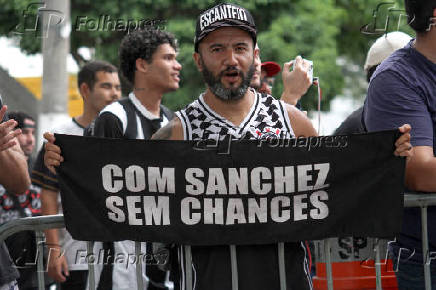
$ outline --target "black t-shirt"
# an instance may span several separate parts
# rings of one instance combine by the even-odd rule
[[[335,131],[333,135],[342,135],[349,134],[364,133],[365,131],[362,121],[363,106],[351,113],[341,124]]]

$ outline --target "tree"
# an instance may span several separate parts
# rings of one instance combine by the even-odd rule
[[[350,59],[363,66],[366,54],[371,44],[379,37],[383,34],[382,30],[386,27],[387,33],[398,29],[410,35],[414,34],[412,29],[407,25],[407,21],[405,17],[404,0],[336,0],[336,6],[342,9],[346,12],[341,19],[340,32],[337,36],[337,41],[339,54],[344,55]],[[372,34],[365,34],[361,32],[361,28],[368,23],[368,30]],[[386,22],[389,16],[389,23]],[[378,31],[374,31],[375,27]]]
[[[340,68],[336,64],[337,57],[343,55],[362,64],[370,39],[359,32],[360,27],[371,20],[372,11],[379,1],[373,0],[314,0],[310,1],[298,0],[246,0],[244,1],[232,1],[250,10],[256,21],[262,60],[271,60],[282,64],[299,54],[314,62],[314,75],[320,77],[323,93],[323,109],[327,111],[331,99],[341,92],[343,85],[343,78]],[[159,1],[147,0],[76,0],[71,3],[71,20],[72,24],[71,41],[71,53],[78,64],[82,65],[85,60],[79,52],[80,47],[95,48],[95,59],[103,59],[118,65],[118,49],[121,39],[135,23],[152,24],[172,32],[178,38],[180,46],[179,60],[183,66],[181,77],[181,89],[165,96],[164,103],[174,110],[182,107],[204,90],[204,83],[192,60],[194,31],[196,18],[201,11],[216,3],[211,0],[163,0]],[[36,21],[36,16],[41,5],[29,5],[29,0],[0,0],[0,35],[20,36],[20,48],[27,53],[35,53],[40,51],[40,38],[36,37],[37,32],[22,30]],[[302,101],[305,109],[316,108],[316,90],[312,88]],[[282,88],[280,76],[273,91],[274,95],[279,96]],[[124,93],[130,89],[124,84]],[[26,24],[23,12],[28,16]]]

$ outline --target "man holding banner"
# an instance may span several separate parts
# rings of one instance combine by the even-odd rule
[[[153,142],[142,143],[117,140],[87,140],[89,150],[99,150],[105,160],[97,160],[86,165],[92,169],[77,170],[69,147],[82,140],[59,135],[56,139],[60,146],[54,145],[55,138],[49,134],[45,162],[52,170],[61,163],[60,148],[66,160],[60,169],[66,191],[65,205],[71,204],[71,212],[65,211],[66,222],[76,236],[88,239],[118,240],[122,238],[155,240],[193,246],[179,246],[171,267],[176,289],[312,289],[304,245],[299,240],[351,233],[379,235],[391,235],[398,225],[396,219],[382,221],[388,230],[376,224],[375,218],[383,217],[384,208],[373,209],[374,215],[366,227],[355,230],[356,224],[362,224],[361,219],[357,218],[345,225],[337,226],[346,217],[337,215],[350,193],[351,182],[373,178],[378,182],[356,190],[361,198],[381,202],[386,199],[395,203],[395,213],[400,213],[403,160],[392,156],[392,145],[396,138],[391,131],[381,136],[391,136],[384,142],[376,141],[379,150],[365,151],[369,139],[357,149],[364,155],[358,159],[367,166],[382,166],[380,162],[387,163],[390,169],[382,172],[355,170],[352,180],[333,180],[332,175],[345,176],[350,169],[343,165],[354,156],[356,152],[347,147],[349,142],[356,146],[365,139],[361,136],[340,136],[300,138],[317,135],[311,123],[301,111],[269,96],[264,97],[249,88],[254,69],[256,29],[252,15],[245,9],[233,4],[220,4],[202,13],[197,19],[194,60],[207,85],[207,91],[178,114],[170,123],[155,134],[152,139],[167,139]],[[404,134],[395,141],[395,156],[411,156],[410,126],[406,125],[399,129]],[[372,195],[367,198],[366,193],[380,184],[387,175],[396,177],[386,181],[386,188],[396,188],[389,196]],[[82,174],[96,183],[87,185],[89,189],[84,192],[77,190]],[[344,182],[343,190],[336,189],[339,200],[326,192],[333,189],[333,181]],[[128,145],[134,155],[119,148],[116,154],[110,154],[110,149]],[[355,205],[342,211],[363,216],[367,210],[354,211]],[[70,215],[82,204],[81,219],[73,219]],[[90,207],[88,199],[102,199]],[[274,140],[288,142],[282,146],[274,145]],[[166,140],[191,140],[192,142],[170,142]],[[297,161],[296,166],[279,166],[292,162]],[[257,144],[251,143],[245,139],[258,139]],[[136,195],[144,190],[148,196]],[[330,167],[335,167],[336,173],[330,173]],[[289,196],[282,194],[308,192]],[[315,224],[323,225],[313,231]],[[156,199],[149,194],[157,193]],[[137,159],[141,155],[145,162]]]
[[[83,66],[78,74],[78,88],[83,100],[83,114],[71,119],[66,122],[58,124],[53,128],[53,132],[81,136],[84,134],[85,128],[89,126],[93,120],[105,106],[110,104],[121,97],[121,87],[117,68],[111,64],[104,61],[92,61]],[[60,289],[65,290],[69,290],[82,289],[86,287],[88,272],[88,265],[76,259],[77,252],[86,249],[86,243],[80,240],[72,238],[69,232],[62,229],[49,229],[45,231],[47,247],[50,253],[48,257],[48,275],[56,281],[60,283]],[[32,181],[42,188],[41,194],[42,210],[42,215],[53,215],[63,211],[60,198],[60,187],[58,181],[58,176],[48,171],[43,162],[44,150],[41,149],[36,160],[32,175]],[[81,151],[79,146],[76,150]]]
[[[160,128],[166,125],[174,117],[174,113],[160,103],[164,94],[179,89],[179,73],[181,69],[180,63],[176,60],[177,52],[176,38],[169,32],[153,28],[128,33],[123,39],[119,50],[121,71],[133,86],[133,90],[128,97],[113,103],[101,111],[94,124],[93,136],[106,138],[139,139],[148,140]],[[114,263],[114,257],[119,254],[134,255],[135,246],[133,241],[126,240],[113,243],[103,243],[104,250],[108,257],[112,255],[112,261],[104,264],[99,282],[103,290],[118,289],[129,289],[135,285],[136,265],[128,265],[129,267],[119,263]],[[161,271],[151,258],[145,266],[144,278],[148,280],[148,289],[168,289],[167,276],[167,271]],[[148,253],[149,257],[153,256],[152,243],[142,243],[141,250]]]
[[[383,61],[372,76],[364,106],[363,114],[365,125],[369,131],[382,130],[392,128],[404,122],[408,122],[414,127],[411,141],[414,147],[414,158],[407,164],[406,175],[406,184],[409,189],[415,191],[435,193],[436,189],[435,171],[436,167],[436,136],[435,132],[436,120],[435,115],[436,105],[435,101],[436,93],[436,1],[432,0],[419,1],[405,0],[404,4],[408,17],[408,24],[416,32],[416,38],[411,40],[407,45],[393,53],[390,57]],[[436,207],[428,206],[428,232],[429,250],[424,256],[422,253],[423,241],[421,229],[421,210],[417,207],[404,209],[404,215],[402,231],[394,242],[390,243],[390,250],[394,258],[399,289],[421,289],[425,287],[423,264],[430,265],[432,280],[431,286],[436,289],[436,266],[434,261],[434,254],[436,250],[436,228],[434,222],[436,218]]]

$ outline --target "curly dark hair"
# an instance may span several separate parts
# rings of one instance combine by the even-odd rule
[[[151,63],[153,54],[161,44],[169,44],[177,51],[178,47],[174,35],[168,32],[153,28],[150,29],[138,30],[128,34],[122,40],[119,51],[120,65],[120,69],[123,75],[133,84],[134,78],[134,74],[136,70],[136,60],[140,58],[145,60],[149,63]]]
[[[408,21],[411,28],[418,32],[426,32],[429,27],[431,23],[431,18],[433,14],[433,11],[436,7],[436,1],[432,0],[405,0],[405,4],[406,12],[408,16]]]

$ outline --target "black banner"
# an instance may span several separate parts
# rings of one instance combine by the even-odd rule
[[[127,240],[169,242],[197,245],[232,244],[256,244],[319,239],[337,236],[393,237],[401,228],[405,159],[393,155],[395,141],[399,135],[398,131],[386,131],[361,135],[341,136],[327,136],[280,140],[228,140],[219,144],[204,141],[134,140],[105,139],[62,135],[56,134],[56,143],[60,146],[65,160],[59,169],[59,174],[66,227],[75,239],[105,241]]]

